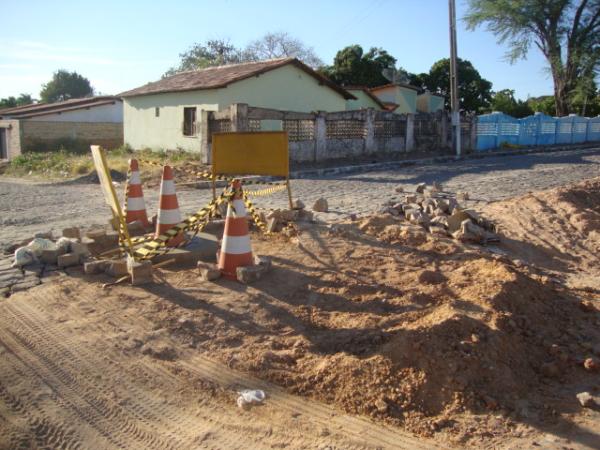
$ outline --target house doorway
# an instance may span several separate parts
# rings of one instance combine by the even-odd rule
[[[3,159],[8,159],[7,139],[7,130],[4,128],[0,128],[0,160]]]

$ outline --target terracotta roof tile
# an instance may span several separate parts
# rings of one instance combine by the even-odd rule
[[[296,58],[281,58],[269,60],[212,67],[199,70],[182,72],[125,92],[121,93],[120,97],[129,97],[162,93],[212,89],[222,88],[232,83],[264,73],[289,64],[294,65],[333,90],[347,99],[354,99],[353,95],[304,64]]]
[[[26,118],[63,112],[81,109],[113,103],[117,101],[121,101],[120,98],[113,96],[99,96],[95,97],[90,97],[66,100],[66,101],[51,103],[41,103],[19,106],[19,107],[0,109],[0,118],[5,117],[10,117],[15,119]]]
[[[379,90],[385,88],[396,86],[404,87],[410,89],[417,91],[419,91],[419,88],[405,83],[390,83],[383,85],[374,87],[370,89],[371,92]]]

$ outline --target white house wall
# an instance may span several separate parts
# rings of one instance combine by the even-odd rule
[[[117,101],[113,104],[96,106],[92,106],[88,109],[81,109],[33,117],[23,120],[47,122],[85,122],[118,123],[123,122],[123,104],[119,101]]]
[[[252,106],[302,112],[308,112],[320,110],[329,112],[346,110],[346,101],[344,97],[303,71],[292,65],[287,65],[266,73],[233,83],[225,88],[184,92],[166,93],[124,98],[124,134],[125,142],[134,148],[171,149],[179,148],[191,151],[200,151],[200,136],[188,137],[182,135],[183,107],[197,107],[197,121],[200,121],[201,110],[213,111],[226,109],[231,103],[245,103]],[[159,107],[159,118],[154,112]]]

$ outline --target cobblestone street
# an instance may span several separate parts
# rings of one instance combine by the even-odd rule
[[[393,193],[394,187],[401,185],[407,190],[413,190],[417,183],[439,181],[449,191],[467,191],[472,199],[472,205],[476,207],[478,203],[497,200],[600,176],[600,149],[592,149],[465,160],[451,163],[431,165],[419,165],[391,170],[347,174],[292,180],[293,197],[302,199],[309,208],[316,199],[322,196],[328,200],[330,213],[316,215],[329,220],[343,219],[352,212],[360,214],[376,211]],[[3,232],[0,238],[0,244],[5,244],[29,237],[38,232],[53,230],[57,232],[68,226],[106,223],[109,213],[98,184],[42,184],[0,178],[0,223]],[[194,189],[180,187],[178,191],[179,202],[184,214],[191,213],[206,204],[210,198],[210,189]],[[257,198],[256,205],[260,207],[287,207],[286,192],[280,192],[271,196]],[[145,189],[145,197],[149,215],[155,213],[158,197],[158,189]],[[122,194],[124,183],[118,186],[118,193]]]

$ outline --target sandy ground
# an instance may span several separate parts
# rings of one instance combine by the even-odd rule
[[[439,181],[452,191],[468,191],[472,199],[469,206],[481,207],[489,202],[525,194],[529,192],[556,187],[600,175],[600,148],[592,149],[477,159],[472,159],[444,164],[412,166],[399,169],[292,180],[292,188],[294,196],[301,199],[310,207],[316,199],[322,196],[328,200],[331,212],[321,217],[328,221],[346,219],[350,213],[367,214],[375,212],[389,197],[399,183],[407,189],[414,189],[417,183]],[[41,184],[8,179],[0,176],[0,246],[26,238],[36,233],[52,230],[59,233],[64,228],[77,224],[84,226],[106,223],[107,209],[98,185],[65,183],[59,184]],[[178,197],[183,213],[194,213],[209,201],[211,192],[207,189],[194,189],[178,186]],[[287,206],[287,196],[283,192],[267,197],[261,197],[256,200],[257,205],[267,208],[281,208]],[[158,192],[155,179],[154,187],[145,187],[145,200],[150,216],[156,211]],[[117,188],[118,194],[122,194],[124,187],[122,182]]]
[[[486,248],[428,235],[423,229],[390,216],[372,215],[334,225],[300,223],[296,237],[252,235],[255,253],[272,256],[275,268],[267,277],[248,287],[223,279],[215,283],[200,282],[194,268],[164,268],[157,272],[155,284],[136,288],[124,285],[101,289],[108,276],[86,276],[72,270],[28,291],[18,293],[0,303],[0,448],[462,448],[600,448],[600,407],[581,408],[575,394],[587,390],[600,402],[600,372],[584,368],[585,359],[600,357],[600,178],[480,206],[479,211],[499,225],[503,242]],[[235,404],[238,389],[263,388],[269,396],[263,406],[241,411]]]
[[[269,277],[248,288],[226,280],[200,284],[193,270],[162,270],[157,284],[144,288],[121,286],[101,290],[102,277],[60,276],[40,287],[12,296],[1,304],[0,342],[2,354],[0,419],[4,430],[0,438],[2,447],[124,448],[316,448],[433,448],[449,442],[453,446],[518,448],[537,444],[547,448],[594,448],[598,440],[598,411],[580,409],[574,396],[581,390],[599,392],[598,376],[580,367],[600,340],[600,313],[581,309],[582,299],[598,304],[598,288],[588,280],[598,280],[597,229],[600,179],[571,188],[533,194],[491,206],[489,211],[506,230],[504,243],[487,250],[429,236],[422,229],[383,215],[333,227],[305,224],[296,238],[254,236],[255,251],[273,256],[276,267]],[[270,395],[266,405],[245,412],[234,406],[237,388],[261,387]],[[543,201],[555,208],[541,216],[535,208]],[[529,238],[534,222],[536,235]]]

